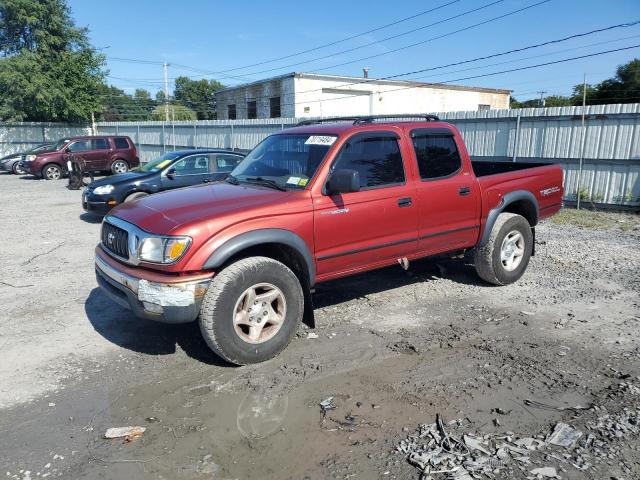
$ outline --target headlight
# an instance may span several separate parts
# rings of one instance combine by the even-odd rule
[[[138,248],[138,258],[143,261],[158,263],[173,263],[183,256],[191,242],[191,238],[187,237],[148,237],[143,239]]]
[[[105,185],[97,187],[93,190],[93,193],[99,195],[104,195],[109,194],[114,190],[114,186],[110,184],[106,185]]]
[[[25,158],[26,161],[34,161],[37,157],[36,155],[30,154],[29,156],[28,154]]]

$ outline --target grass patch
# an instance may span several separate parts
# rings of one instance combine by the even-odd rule
[[[640,215],[621,213],[570,209],[564,208],[550,219],[553,223],[560,225],[571,225],[585,228],[602,230],[617,229],[625,231],[640,229]]]

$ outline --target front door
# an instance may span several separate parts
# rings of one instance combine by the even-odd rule
[[[478,184],[471,170],[471,166],[463,164],[458,146],[453,133],[447,129],[419,129],[411,131],[412,153],[416,158],[420,179],[417,189],[416,201],[419,219],[419,251],[423,254],[433,254],[471,247],[476,244],[479,233],[480,195]]]
[[[209,181],[209,153],[198,154],[190,155],[176,162],[162,174],[161,181],[163,190],[171,189],[194,185]]]
[[[328,278],[352,271],[389,263],[416,251],[417,210],[413,202],[414,192],[405,160],[407,153],[402,151],[398,135],[390,131],[374,131],[355,135],[346,142],[338,153],[331,168],[331,172],[340,169],[358,170],[360,178],[360,191],[334,195],[322,195],[314,199],[314,232],[318,276]]]

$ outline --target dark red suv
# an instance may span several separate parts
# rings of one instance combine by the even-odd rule
[[[26,156],[22,163],[24,170],[28,173],[49,180],[58,180],[67,172],[67,164],[71,156],[84,161],[85,170],[98,171],[109,171],[113,173],[126,173],[129,169],[139,166],[139,159],[135,145],[128,136],[80,136],[60,139],[50,150]]]

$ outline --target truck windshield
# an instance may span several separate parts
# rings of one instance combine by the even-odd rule
[[[132,171],[147,173],[155,173],[160,171],[173,162],[173,161],[181,156],[181,154],[173,152],[170,152],[163,155],[162,156],[142,165],[139,167],[132,169]]]
[[[271,186],[281,190],[304,189],[319,167],[337,136],[329,135],[299,135],[277,134],[268,137],[249,153],[241,163],[233,170],[229,179],[230,183],[257,183],[267,187]]]

